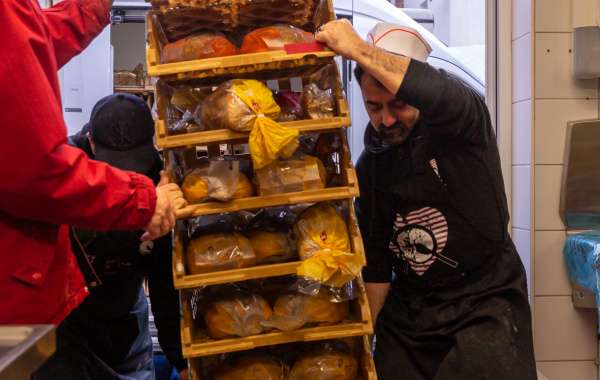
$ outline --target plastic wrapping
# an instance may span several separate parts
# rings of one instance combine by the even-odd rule
[[[313,34],[290,25],[275,25],[257,29],[249,33],[244,37],[240,51],[241,54],[255,53],[273,50],[282,50],[286,44],[303,43],[311,43],[315,41]]]
[[[246,198],[253,196],[253,186],[249,180],[239,169],[239,162],[226,160],[211,161],[209,167],[201,169],[195,169],[185,176],[182,186],[182,190],[187,201],[192,204],[202,202],[208,199],[213,199],[221,201],[228,201],[232,199]]]
[[[309,258],[319,251],[327,249],[344,252],[349,252],[351,248],[347,226],[342,216],[337,212],[335,208],[328,203],[320,203],[304,211],[297,220],[294,226],[294,230],[299,254],[301,259],[305,260]]]
[[[299,93],[287,90],[280,91],[276,91],[274,94],[274,98],[281,110],[281,112],[276,121],[283,122],[299,120],[303,118],[303,110],[301,102],[301,93]]]
[[[294,230],[299,254],[303,262],[298,268],[297,274],[303,282],[299,288],[303,293],[312,294],[323,285],[334,288],[342,288],[359,276],[362,268],[365,264],[363,256],[355,254],[350,252],[351,246],[346,224],[341,215],[329,203],[320,203],[308,209],[301,214],[294,226]]]
[[[203,130],[206,127],[202,124],[201,115],[202,105],[209,94],[207,90],[193,87],[180,87],[173,90],[170,99],[170,103],[176,111],[177,115],[172,115],[168,124],[168,128],[171,133],[194,132]]]
[[[242,337],[260,334],[265,330],[262,323],[268,320],[272,317],[272,309],[265,299],[257,295],[246,295],[240,294],[240,295],[223,300],[214,301],[205,314],[204,319],[209,336],[214,339],[223,339],[233,337]]]
[[[208,197],[208,182],[205,180],[207,172],[200,169],[196,169],[186,175],[182,184],[181,189],[183,193],[186,200],[191,204],[199,203],[205,201]]]
[[[247,238],[238,233],[226,234],[221,233],[204,235],[190,241],[188,246],[186,255],[188,272],[192,274],[197,274],[255,266],[256,263],[256,256],[251,245]]]
[[[295,247],[288,233],[277,232],[261,231],[256,230],[251,232],[247,235],[255,253],[257,260],[257,264],[266,264],[289,261],[297,257]]]
[[[264,325],[284,331],[291,331],[299,329],[309,324],[331,324],[340,323],[349,316],[349,306],[348,302],[335,303],[330,301],[329,296],[324,292],[314,296],[309,296],[302,294],[288,294],[280,296],[276,301],[273,310],[273,316],[270,321],[265,322]]]
[[[259,194],[264,196],[265,195],[323,189],[326,183],[326,170],[323,164],[318,158],[310,156],[306,156],[302,159],[297,159],[281,161],[277,161],[257,171],[255,176]]]
[[[311,350],[299,356],[295,362],[290,372],[289,380],[358,380],[358,362],[354,356],[350,353],[340,349],[333,344],[325,344],[319,348]]]
[[[232,362],[228,360],[224,363],[222,367],[218,369],[214,377],[215,380],[287,380],[289,372],[289,367],[282,361],[272,356],[263,354],[254,354],[252,355],[246,355]]]
[[[202,110],[202,123],[212,129],[230,129],[236,131],[246,132],[250,131],[249,144],[250,151],[255,169],[259,169],[279,158],[289,158],[296,150],[298,146],[298,131],[283,127],[274,121],[279,115],[281,111],[276,103],[270,90],[261,82],[254,80],[234,80],[223,83],[206,101]]]
[[[311,119],[316,119],[331,118],[335,116],[335,110],[334,97],[331,89],[325,90],[320,89],[315,82],[305,85],[301,100],[304,113],[306,118]]]
[[[299,293],[314,297],[319,294],[327,296],[330,302],[339,303],[357,299],[361,291],[355,281],[350,281],[343,283],[343,285],[336,287],[325,285],[320,281],[313,278],[303,277],[298,277],[290,288]]]
[[[163,63],[170,63],[218,57],[229,56],[237,54],[237,48],[223,35],[219,33],[202,33],[197,35],[192,36],[167,44],[163,48],[162,53]]]
[[[362,268],[365,264],[363,257],[352,253],[326,249],[319,251],[308,259],[303,261],[297,270],[297,274],[310,284],[311,279],[317,283],[329,286],[335,288],[341,288],[346,284],[354,280],[360,275]],[[306,292],[312,286],[305,286]]]
[[[341,161],[342,161],[341,151],[343,146],[340,135],[336,133],[324,133],[320,135],[315,143],[314,154],[323,162],[327,172],[327,184],[330,186],[344,186],[344,179],[342,175]]]
[[[600,231],[592,231],[568,236],[563,250],[565,262],[569,275],[571,281],[589,290],[595,294],[598,316],[600,321],[600,306],[597,305],[600,298]],[[597,331],[600,333],[600,326]]]
[[[240,212],[232,213],[205,215],[186,220],[187,232],[188,237],[193,238],[197,237],[203,234],[228,233],[237,232],[244,232],[246,227],[255,216],[252,212],[246,211],[238,211]]]

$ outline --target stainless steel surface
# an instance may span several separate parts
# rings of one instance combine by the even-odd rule
[[[560,211],[565,225],[569,228],[583,229],[600,227],[600,120],[587,120],[583,121],[568,123],[565,155],[565,164],[563,172]]]
[[[32,373],[54,353],[55,349],[55,327],[47,325],[38,325],[36,326],[0,326],[0,380],[29,380]]]

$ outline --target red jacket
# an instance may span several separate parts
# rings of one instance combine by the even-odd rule
[[[152,182],[146,177],[112,168],[105,164],[87,159],[83,152],[67,145],[65,124],[62,115],[57,70],[85,48],[109,22],[109,8],[104,0],[66,0],[47,10],[41,10],[37,0],[0,0],[0,9],[0,155],[0,324],[15,324],[58,323],[86,297],[87,291],[70,246],[67,224],[100,230],[141,228],[149,223],[156,204],[156,194]]]

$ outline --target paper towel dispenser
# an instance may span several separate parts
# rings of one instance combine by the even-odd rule
[[[561,216],[568,229],[585,229],[600,228],[600,120],[585,120],[568,123],[564,165],[562,183],[560,209]]]
[[[571,2],[572,10],[573,48],[573,73],[576,78],[581,79],[591,79],[600,77],[600,0],[575,0]]]

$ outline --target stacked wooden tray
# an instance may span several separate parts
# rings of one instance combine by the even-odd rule
[[[254,28],[276,24],[290,24],[312,33],[321,25],[335,18],[332,0],[151,0],[153,9],[147,16],[148,45],[147,54],[148,74],[159,77],[156,87],[156,145],[163,150],[167,169],[173,181],[180,183],[184,164],[180,157],[202,150],[218,155],[220,149],[247,146],[249,134],[227,130],[180,130],[174,127],[181,115],[175,112],[171,99],[175,90],[186,87],[212,89],[231,79],[253,79],[261,81],[272,89],[293,89],[326,78],[334,103],[334,113],[326,118],[280,122],[283,127],[297,130],[302,134],[332,134],[340,141],[338,169],[338,181],[332,186],[320,189],[261,195],[231,200],[226,202],[212,201],[189,205],[176,213],[179,220],[175,235],[173,254],[173,270],[175,286],[181,291],[182,307],[182,344],[184,356],[189,359],[192,376],[195,380],[203,380],[200,369],[205,361],[220,355],[283,345],[346,339],[359,349],[355,352],[359,367],[359,380],[377,380],[367,336],[374,332],[363,280],[359,277],[354,281],[358,296],[350,301],[350,315],[340,323],[325,325],[308,325],[293,331],[268,330],[261,334],[217,340],[210,338],[195,321],[191,304],[194,291],[225,285],[295,275],[302,261],[258,265],[251,267],[198,274],[191,274],[186,265],[186,249],[189,237],[183,225],[194,218],[290,205],[334,202],[344,209],[353,254],[360,256],[364,263],[364,250],[353,205],[353,198],[359,195],[357,179],[351,159],[345,130],[351,123],[348,109],[333,52],[316,45],[299,52],[283,50],[164,64],[161,51],[166,44],[204,30],[218,31],[231,36],[239,30],[246,32]]]

